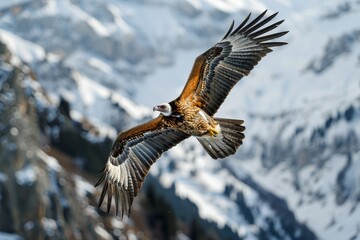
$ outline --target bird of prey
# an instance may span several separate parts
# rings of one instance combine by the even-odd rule
[[[114,143],[105,166],[100,173],[100,177],[95,187],[104,182],[99,202],[100,207],[107,193],[107,211],[110,211],[113,195],[115,199],[116,216],[120,212],[121,218],[125,214],[129,215],[133,200],[139,192],[152,164],[166,151],[191,136],[195,136],[208,154],[215,159],[224,158],[235,153],[238,147],[243,143],[245,127],[242,120],[227,119],[213,117],[235,84],[243,77],[249,74],[254,67],[267,53],[271,52],[273,47],[281,46],[288,43],[271,40],[284,36],[287,31],[264,35],[279,26],[284,20],[268,24],[278,13],[265,17],[266,10],[250,22],[250,13],[234,31],[234,21],[221,41],[196,58],[189,77],[185,86],[179,97],[170,102],[157,105],[152,110],[160,112],[159,116],[145,123],[120,133]]]

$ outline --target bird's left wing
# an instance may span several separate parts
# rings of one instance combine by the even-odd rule
[[[234,22],[223,39],[207,51],[196,58],[195,62],[187,82],[179,98],[181,101],[193,101],[211,116],[214,115],[233,87],[242,77],[248,75],[250,72],[266,54],[272,51],[272,47],[280,46],[287,43],[281,42],[276,42],[270,41],[286,34],[288,31],[265,35],[262,34],[267,33],[280,25],[283,21],[279,21],[267,26],[266,25],[275,17],[277,13],[265,18],[266,11],[265,11],[249,23],[248,22],[250,15],[233,31]]]
[[[107,193],[108,197],[107,204],[107,211],[110,211],[112,196],[115,196],[116,215],[120,212],[121,216],[130,214],[130,208],[134,198],[138,193],[147,174],[151,166],[161,155],[164,152],[176,145],[180,142],[189,137],[189,135],[173,128],[169,128],[164,122],[164,115],[160,116],[146,123],[119,134],[114,144],[105,167],[100,174],[100,178],[95,185],[95,187],[104,182],[104,184],[99,202],[100,207]],[[119,202],[121,206],[119,209]]]

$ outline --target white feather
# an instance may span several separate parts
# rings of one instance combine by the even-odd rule
[[[126,179],[126,172],[124,168],[124,164],[121,164],[120,167],[120,186],[123,187]]]
[[[109,160],[107,163],[107,169],[109,178],[114,181],[119,181],[120,177],[119,166],[114,166]]]
[[[120,187],[124,187],[126,190],[128,187],[128,182],[126,181],[128,178],[128,173],[127,173],[125,165],[123,164],[116,166],[115,166],[109,161],[108,160],[107,167],[108,175],[109,179],[110,179],[115,182],[118,182]]]
[[[209,122],[205,114],[201,109],[199,112],[199,113],[203,119],[207,122]]]

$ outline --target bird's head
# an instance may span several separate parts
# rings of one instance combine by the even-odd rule
[[[168,103],[164,103],[157,105],[153,107],[153,111],[157,111],[161,113],[166,116],[170,116],[172,113],[172,109],[170,104]]]

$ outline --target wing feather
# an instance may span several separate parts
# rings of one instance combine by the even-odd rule
[[[223,38],[223,39],[227,38],[232,31],[232,30],[234,26],[234,22],[235,24],[234,20],[233,20],[231,25],[228,31]]]
[[[185,139],[189,137],[189,135],[168,126],[165,122],[164,118],[161,114],[159,117],[120,134],[114,144],[105,168],[101,171],[99,180],[95,186],[99,186],[103,181],[104,183],[99,202],[99,207],[101,206],[107,193],[107,212],[111,210],[112,197],[115,196],[115,210],[117,215],[119,214],[123,217],[124,214],[129,215],[132,202],[141,188],[143,182],[149,171],[151,166],[161,154]]]
[[[233,31],[233,23],[223,39],[218,43],[207,51],[196,58],[194,65],[188,80],[179,98],[184,101],[193,101],[195,106],[199,100],[205,103],[202,107],[210,116],[214,115],[233,87],[242,77],[248,75],[250,72],[266,54],[272,51],[272,47],[282,46],[288,43],[282,42],[271,42],[270,40],[276,39],[289,32],[286,31],[265,35],[263,35],[278,27],[284,20],[278,21],[272,24],[268,25],[276,16],[277,12],[265,18],[267,11],[265,11],[248,23],[251,14],[249,14],[239,26]]]
[[[255,38],[256,41],[262,42],[270,40],[281,37],[282,36],[288,33],[288,31],[284,31],[282,32],[281,32],[273,34],[268,35],[261,37]]]
[[[242,28],[241,29],[241,30],[245,35],[248,29],[249,29],[254,25],[266,14],[267,10],[266,10],[263,12],[257,17],[248,24]],[[253,29],[255,28],[256,29],[258,25],[254,26],[256,27],[253,27]],[[232,34],[234,35],[238,33],[237,31],[236,33]]]
[[[233,31],[232,35],[233,35],[241,30],[239,29],[243,29],[242,28],[248,21],[250,18],[251,14],[250,12],[247,16],[239,26]]]
[[[249,34],[249,37],[253,37],[253,38],[260,35],[270,31],[274,29],[280,25],[280,24],[284,22],[284,20],[280,20],[282,21],[279,21],[269,26],[251,34]],[[256,27],[255,29],[257,29]]]

